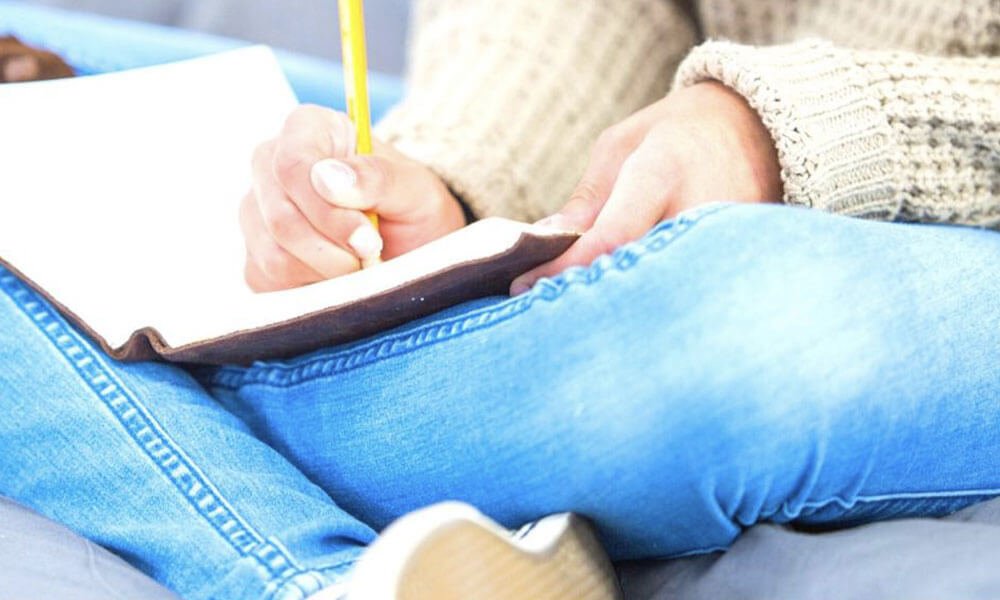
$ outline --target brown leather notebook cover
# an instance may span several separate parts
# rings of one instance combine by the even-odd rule
[[[273,55],[265,48],[251,48],[191,61],[115,74],[0,86],[0,260],[29,283],[113,357],[125,360],[161,359],[206,364],[246,363],[258,359],[287,357],[328,345],[359,339],[473,298],[505,293],[513,277],[560,254],[577,236],[500,219],[486,219],[379,266],[336,279],[282,292],[253,295],[242,280],[244,244],[236,219],[239,201],[250,186],[249,158],[256,143],[275,135],[296,101]]]
[[[533,267],[559,255],[578,237],[574,234],[543,236],[524,233],[514,246],[492,257],[457,264],[429,275],[405,282],[384,292],[261,327],[241,331],[176,347],[169,346],[153,325],[135,331],[124,345],[114,346],[74,313],[71,306],[66,306],[1,257],[0,262],[48,300],[68,319],[114,358],[127,361],[162,359],[169,361],[219,365],[228,364],[246,364],[259,359],[286,358],[324,347],[356,340],[428,315],[462,302],[491,295],[505,294],[514,278]]]

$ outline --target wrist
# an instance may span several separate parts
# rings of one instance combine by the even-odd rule
[[[781,166],[776,145],[771,133],[764,124],[761,115],[747,102],[746,98],[731,88],[721,83],[712,81],[698,85],[712,85],[727,97],[734,119],[733,125],[737,133],[737,138],[742,141],[743,149],[750,171],[749,176],[758,191],[758,199],[767,201],[780,202],[783,197],[783,185],[781,175]]]
[[[826,41],[804,40],[790,44],[756,47],[721,41],[709,41],[694,49],[678,68],[674,84],[676,90],[710,80],[720,81],[740,93],[761,117],[779,151],[785,202],[853,216],[891,220],[899,214],[901,200],[896,139],[877,98],[872,95],[868,78],[855,59],[853,51],[837,48]]]
[[[698,96],[693,100],[704,110],[715,112],[725,124],[727,141],[735,145],[734,155],[744,159],[728,166],[732,169],[739,169],[738,175],[744,182],[742,188],[748,192],[747,200],[769,201],[778,202],[783,198],[783,188],[780,160],[775,142],[760,115],[747,101],[744,96],[721,82],[709,80],[701,82],[684,89],[682,93],[690,93]]]

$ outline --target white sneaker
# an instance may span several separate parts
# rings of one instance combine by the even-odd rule
[[[349,579],[346,600],[618,600],[621,596],[614,569],[588,523],[581,517],[567,513],[550,516],[514,532],[507,531],[467,504],[447,502],[410,513],[389,526],[362,556]]]

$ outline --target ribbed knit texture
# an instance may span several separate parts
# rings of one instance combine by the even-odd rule
[[[479,216],[500,215],[530,220],[557,210],[568,197],[585,164],[589,148],[600,131],[663,95],[671,78],[680,86],[710,79],[721,81],[743,95],[762,118],[778,149],[787,202],[860,217],[1000,226],[1000,1],[850,0],[707,0],[675,3],[668,0],[421,0],[414,37],[409,97],[377,129],[382,136],[436,170]],[[695,48],[697,28],[709,37],[733,41],[707,41]],[[684,14],[681,6],[693,5],[694,14]]]
[[[422,0],[417,7],[408,84],[410,91],[404,102],[378,125],[376,133],[409,155],[433,167],[478,216],[505,216],[526,220],[537,219],[561,208],[585,165],[590,146],[602,129],[663,96],[670,86],[668,77],[694,40],[691,25],[683,14],[663,0],[632,0],[609,2],[605,0]]]
[[[901,183],[898,166],[900,152],[892,130],[883,115],[881,103],[866,88],[866,81],[848,51],[837,50],[828,44],[812,42],[756,48],[724,42],[714,42],[700,45],[686,59],[677,75],[677,85],[685,86],[709,79],[720,81],[741,94],[760,115],[776,144],[787,202],[851,215],[889,219],[898,215]]]

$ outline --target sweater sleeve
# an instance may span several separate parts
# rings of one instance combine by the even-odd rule
[[[859,217],[892,220],[951,223],[1000,228],[1000,57],[941,57],[899,52],[848,50],[821,41],[809,40],[786,45],[755,47],[711,40],[694,49],[679,67],[674,85],[685,86],[709,79],[719,81],[743,95],[760,116],[775,141],[781,165],[786,202]]]
[[[411,47],[407,96],[375,129],[378,136],[436,171],[477,217],[500,216],[531,221],[556,211],[567,199],[585,166],[592,143],[603,129],[665,94],[677,65],[694,43],[694,27],[688,15],[672,2],[658,0],[421,0],[417,5]]]

